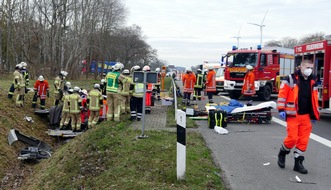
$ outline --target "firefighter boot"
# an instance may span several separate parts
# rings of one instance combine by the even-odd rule
[[[295,164],[293,170],[298,172],[302,174],[306,174],[308,173],[307,169],[305,169],[303,165],[304,157],[305,156],[299,156],[298,158],[294,158],[295,160]]]
[[[290,151],[287,151],[282,148],[284,147],[281,147],[278,155],[278,164],[280,168],[284,168],[285,167],[286,155],[289,154]]]

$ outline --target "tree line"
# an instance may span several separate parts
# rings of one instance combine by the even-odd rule
[[[265,48],[266,47],[268,46],[270,47],[272,46],[289,48],[293,49],[294,47],[295,46],[307,43],[323,40],[325,39],[325,34],[322,32],[317,32],[315,33],[306,35],[298,39],[291,37],[285,37],[280,40],[271,40],[264,43]]]
[[[165,63],[158,59],[157,51],[147,43],[140,26],[135,25],[129,26],[125,26],[127,11],[121,0],[2,0],[0,3],[0,69],[8,71],[12,71],[17,63],[24,61],[28,63],[31,75],[34,76],[41,74],[52,77],[62,70],[68,71],[73,78],[78,77],[81,70],[81,62],[84,58],[89,64],[93,60],[102,61],[111,61],[120,62],[124,64],[126,68],[130,68],[134,65],[149,65],[153,68],[158,67]]]

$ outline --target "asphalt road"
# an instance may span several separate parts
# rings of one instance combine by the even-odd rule
[[[308,169],[308,174],[304,175],[297,172],[293,171],[294,162],[293,151],[287,156],[286,167],[282,170],[277,164],[277,155],[281,144],[286,134],[285,122],[279,119],[277,110],[273,110],[273,120],[271,124],[255,124],[229,123],[227,129],[230,132],[226,135],[219,135],[213,130],[208,128],[206,120],[196,120],[199,126],[199,130],[203,136],[208,146],[211,150],[215,161],[221,169],[223,177],[226,181],[228,188],[236,190],[285,190],[289,189],[312,190],[331,190],[331,184],[331,115],[323,115],[321,121],[314,124],[308,148],[305,154],[304,166]],[[215,102],[228,101],[229,99],[225,94],[213,97]],[[316,184],[298,183],[291,182],[290,178],[294,180],[297,175],[302,181]],[[206,99],[198,103],[199,108],[203,108],[207,101]],[[257,99],[253,99],[253,105],[260,103]],[[276,96],[271,100],[276,102]],[[241,132],[243,131],[251,131],[249,132]]]

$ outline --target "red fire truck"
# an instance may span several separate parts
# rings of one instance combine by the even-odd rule
[[[226,60],[226,64],[224,86],[224,90],[229,93],[230,98],[237,99],[241,96],[241,92],[243,84],[244,77],[246,73],[246,65],[251,65],[254,69],[253,71],[255,75],[255,87],[256,93],[261,100],[269,100],[272,93],[278,93],[279,75],[287,75],[293,72],[295,68],[294,60],[293,49],[284,48],[276,47],[267,47],[262,49],[259,47],[254,50],[252,48],[248,49],[238,49],[234,46],[232,50],[227,53],[224,57]]]
[[[294,47],[295,59],[295,63],[298,64],[304,59],[308,59],[312,60],[315,64],[314,74],[317,76],[319,85],[318,87],[319,95],[318,94],[320,108],[324,110],[330,110],[331,106],[331,93],[330,95],[331,87],[331,76],[330,78],[331,73],[330,69],[331,61],[331,37],[326,37],[328,39],[300,45]]]

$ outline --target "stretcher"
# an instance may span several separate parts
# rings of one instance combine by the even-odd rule
[[[249,123],[266,124],[270,124],[272,118],[271,109],[275,109],[276,107],[276,103],[272,101],[267,101],[269,102],[264,102],[256,105],[240,107],[235,108],[230,112],[227,113],[227,122],[236,122]],[[210,109],[221,109],[225,107],[223,106],[205,106],[208,113]]]

